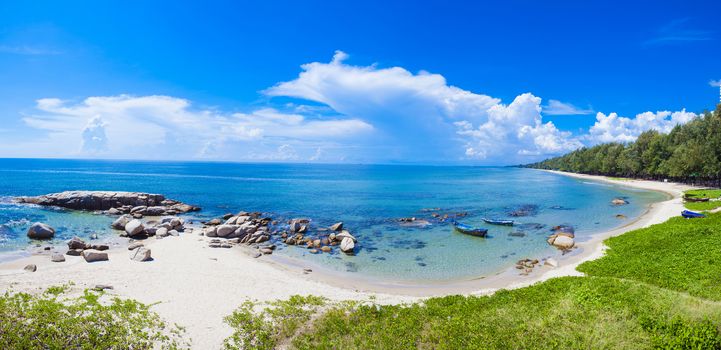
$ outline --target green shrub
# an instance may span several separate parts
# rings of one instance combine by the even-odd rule
[[[225,322],[233,328],[235,332],[224,342],[226,349],[274,349],[280,340],[293,336],[300,326],[309,321],[311,317],[325,302],[324,298],[313,296],[302,297],[294,294],[288,300],[271,302],[260,312],[255,312],[256,304],[248,300],[231,314],[225,318]]]
[[[0,297],[0,349],[143,349],[158,348],[175,349],[188,345],[181,342],[182,329],[176,326],[168,327],[156,313],[150,311],[148,306],[133,300],[126,300],[115,298],[104,300],[102,292],[94,292],[86,290],[82,296],[75,298],[60,298],[68,287],[61,286],[48,288],[44,293],[37,295],[7,292]]]

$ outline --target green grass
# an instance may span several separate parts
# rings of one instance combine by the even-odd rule
[[[685,191],[683,195],[698,198],[710,198],[712,199],[721,197],[721,189],[699,189],[697,190],[693,190]],[[710,201],[708,202],[685,202],[685,207],[691,210],[702,211],[706,211],[714,209],[721,207],[721,201]]]
[[[246,348],[269,348],[278,344],[299,349],[570,349],[721,349],[721,214],[712,214],[708,218],[690,220],[675,218],[665,223],[627,233],[606,241],[610,248],[604,258],[582,264],[579,269],[589,276],[557,278],[525,288],[499,292],[491,296],[452,296],[428,299],[420,304],[381,306],[371,303],[325,303],[311,308],[301,305],[308,312],[293,320],[292,333],[279,323],[279,310],[288,307],[282,303],[264,311],[242,317],[253,322],[235,323],[236,334],[250,334],[256,328],[273,330],[272,342],[265,347],[246,346]]]
[[[181,339],[182,328],[167,326],[157,314],[150,311],[148,306],[135,301],[116,298],[107,300],[102,293],[87,291],[81,296],[76,298],[62,297],[67,288],[62,286],[48,288],[44,293],[35,295],[23,293],[6,293],[0,297],[0,349],[149,349],[154,348],[175,349],[187,346]]]

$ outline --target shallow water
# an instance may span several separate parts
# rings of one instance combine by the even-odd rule
[[[8,252],[26,249],[35,244],[26,238],[25,231],[32,222],[43,221],[57,228],[56,244],[75,235],[86,237],[95,232],[103,238],[115,235],[108,227],[113,218],[95,214],[8,203],[10,197],[80,189],[154,192],[204,208],[197,216],[207,218],[241,210],[261,211],[281,220],[293,217],[310,217],[315,227],[326,226],[340,220],[360,240],[355,257],[341,254],[310,254],[306,248],[280,246],[277,253],[314,262],[331,268],[385,279],[438,281],[483,276],[498,272],[514,264],[519,258],[547,256],[558,253],[545,242],[550,227],[561,224],[574,225],[578,240],[584,240],[594,233],[620,226],[642,213],[649,204],[666,198],[662,193],[631,189],[528,169],[511,168],[368,165],[242,164],[226,163],[106,161],[2,159],[0,165],[0,213],[0,251]],[[454,233],[449,224],[439,222],[430,215],[434,212],[446,214],[468,213],[459,222],[489,228],[489,237],[485,239]],[[482,217],[513,218],[518,224],[513,227],[485,225]],[[397,219],[403,217],[427,218],[432,224],[426,227],[413,227],[400,224]],[[612,206],[609,202],[616,197],[628,198],[630,205]],[[528,216],[510,217],[510,213],[520,209]],[[627,219],[616,219],[616,214],[627,215]],[[441,208],[434,211],[423,211],[424,208]]]

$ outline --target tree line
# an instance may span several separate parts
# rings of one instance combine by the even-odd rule
[[[662,134],[655,130],[651,130],[641,133],[635,142],[625,143],[606,143],[591,147],[584,147],[565,155],[526,165],[522,167],[556,170],[596,175],[637,178],[674,181],[708,186],[721,187],[721,103],[714,112],[705,112],[699,117],[683,125],[676,125],[669,134]]]

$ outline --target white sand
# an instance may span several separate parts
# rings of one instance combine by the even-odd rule
[[[250,248],[238,247],[230,249],[208,248],[206,238],[191,233],[177,237],[168,237],[161,240],[148,239],[146,245],[151,248],[154,262],[132,262],[125,247],[110,250],[110,261],[88,264],[80,257],[66,256],[67,262],[51,263],[48,255],[36,255],[0,264],[0,292],[8,290],[34,292],[59,284],[74,282],[71,293],[78,293],[97,284],[109,284],[115,288],[108,293],[149,303],[160,302],[152,308],[167,320],[186,327],[188,336],[192,339],[193,348],[202,349],[220,348],[223,340],[232,331],[221,321],[246,299],[265,300],[284,299],[293,294],[324,296],[333,300],[367,300],[372,297],[375,302],[384,304],[410,302],[426,296],[462,293],[475,294],[488,294],[500,288],[517,288],[558,276],[581,275],[574,268],[582,262],[602,256],[604,251],[603,240],[630,230],[662,222],[679,214],[683,207],[681,200],[682,191],[692,187],[671,183],[632,180],[618,181],[596,176],[565,174],[585,179],[605,181],[627,186],[665,192],[674,198],[653,205],[648,212],[627,226],[597,235],[591,240],[581,243],[575,253],[558,259],[559,268],[542,267],[529,276],[519,276],[517,272],[510,270],[493,277],[442,284],[417,285],[385,284],[321,271],[316,268],[309,274],[302,274],[303,265],[279,264],[279,259],[266,256],[256,259],[249,255]],[[23,272],[23,267],[30,263],[38,265],[37,273]]]

